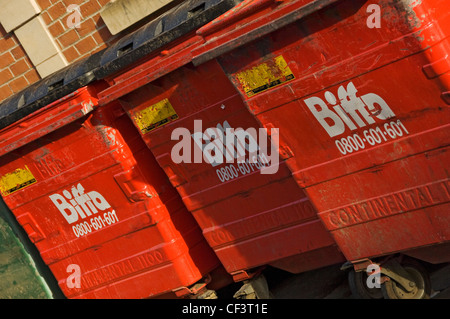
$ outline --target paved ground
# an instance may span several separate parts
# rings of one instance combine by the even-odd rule
[[[351,299],[355,298],[351,292],[348,284],[347,273],[340,270],[340,265],[336,265],[297,275],[288,275],[280,273],[274,270],[274,274],[268,279],[271,290],[275,299]],[[450,264],[432,270],[430,274],[432,289],[432,293],[431,297],[435,299],[450,299]]]

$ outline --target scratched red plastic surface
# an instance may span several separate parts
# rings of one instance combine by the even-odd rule
[[[194,51],[194,58],[200,62],[209,56],[214,57],[214,44],[233,43],[237,49],[219,56],[218,61],[245,101],[248,108],[265,127],[276,127],[280,129],[280,145],[291,153],[286,162],[296,179],[318,210],[321,218],[348,260],[379,256],[434,244],[448,244],[450,239],[448,155],[450,113],[449,109],[450,85],[449,76],[450,30],[448,0],[400,1],[353,1],[335,2],[292,23],[251,42],[251,36],[265,27],[250,16],[244,23],[235,22],[224,31],[218,30],[208,34],[210,41]],[[285,68],[279,71],[278,80],[259,92],[248,90],[252,83],[245,83],[245,72],[252,72],[262,65],[273,66],[280,57],[285,60]],[[449,262],[449,254],[441,254],[434,262]],[[269,14],[277,16],[277,9],[273,8]]]
[[[70,298],[143,298],[155,296],[183,287],[192,285],[219,265],[219,261],[202,236],[200,229],[151,153],[145,145],[130,120],[118,104],[111,104],[86,113],[76,111],[77,107],[86,109],[84,103],[91,100],[92,108],[96,106],[95,90],[84,87],[68,98],[55,102],[43,111],[39,111],[26,119],[28,131],[33,133],[33,128],[42,129],[39,123],[49,121],[49,113],[57,117],[69,109],[74,110],[74,117],[64,116],[70,120],[53,132],[46,127],[44,134],[37,134],[38,138],[23,145],[0,157],[0,173],[3,198],[40,252],[43,259],[49,266],[65,295]],[[0,131],[0,136],[7,137],[13,144],[15,136],[20,139],[16,124]]]
[[[237,129],[261,128],[259,124],[246,108],[237,92],[216,62],[212,61],[195,68],[191,66],[182,67],[159,79],[121,98],[120,101],[141,132],[144,140],[180,194],[186,206],[190,210],[200,226],[207,241],[214,250],[227,271],[238,279],[242,271],[248,271],[257,266],[276,263],[278,267],[294,272],[299,272],[343,261],[343,257],[336,248],[334,242],[319,220],[316,212],[302,190],[295,182],[285,162],[281,159],[278,171],[273,174],[262,174],[255,164],[242,169],[235,158],[231,162],[214,165],[203,160],[199,163],[194,162],[194,152],[198,151],[202,152],[191,137],[194,132],[205,132],[208,128],[227,127]],[[167,100],[178,118],[148,132],[142,130],[138,119],[143,117],[145,112],[156,112],[157,104]],[[189,143],[189,147],[183,151],[191,154],[191,161],[175,163],[172,152],[181,141],[171,135],[179,128],[189,132],[185,141]],[[234,173],[227,178],[223,174],[225,169]],[[195,126],[195,121],[201,121],[201,129]],[[297,263],[289,262],[291,257],[296,259]],[[307,254],[312,258],[301,258]]]

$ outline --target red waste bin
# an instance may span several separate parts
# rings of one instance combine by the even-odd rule
[[[219,268],[219,261],[204,239],[198,226],[183,204],[178,194],[136,131],[133,125],[118,103],[113,103],[97,109],[97,91],[105,87],[94,84],[79,89],[0,130],[0,189],[5,202],[38,248],[43,259],[49,266],[67,298],[143,298],[161,296],[168,298],[193,294],[210,280],[210,273]]]
[[[268,158],[279,159],[277,151],[258,152],[259,159],[253,163],[249,154],[251,147],[262,150],[264,143],[270,146],[270,141],[254,117],[249,113],[237,91],[232,85],[215,60],[195,68],[190,62],[192,50],[202,43],[196,35],[189,34],[155,51],[133,68],[117,74],[107,79],[111,86],[99,94],[101,105],[118,99],[132,120],[150,149],[202,229],[205,237],[227,271],[238,281],[250,278],[256,273],[255,269],[260,266],[269,265],[296,273],[338,263],[345,260],[319,219],[315,210],[301,188],[297,185],[283,160],[272,174],[261,174],[261,168]],[[243,132],[253,128],[256,132],[252,140],[238,137],[241,144],[236,143],[234,148],[226,148],[225,143],[218,138],[214,142],[202,136],[212,137],[213,131],[228,136],[227,128]],[[248,161],[239,164],[233,152],[243,153]],[[211,150],[215,142],[220,155]]]
[[[368,263],[368,259],[400,252],[431,263],[450,262],[449,164],[450,83],[449,79],[450,25],[448,0],[402,1],[300,1],[246,1],[241,9],[221,17],[199,30],[197,34],[204,37],[205,43],[193,51],[194,64],[199,66],[215,57],[243,98],[248,108],[264,126],[279,128],[281,148],[288,150],[284,157],[298,184],[303,188],[318,211],[321,219],[349,261]]]

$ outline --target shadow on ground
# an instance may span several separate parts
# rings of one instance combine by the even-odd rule
[[[340,264],[296,275],[287,274],[271,268],[267,279],[273,295],[274,299],[356,299],[352,294],[348,283],[347,272],[340,270]],[[431,298],[436,299],[450,299],[450,264],[445,265],[433,266],[430,275],[432,290]]]

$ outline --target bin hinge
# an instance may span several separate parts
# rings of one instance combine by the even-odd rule
[[[340,268],[340,270],[346,270],[352,268],[354,268],[355,272],[365,271],[370,264],[372,264],[374,263],[370,260],[366,258],[364,259],[356,260],[352,261],[348,261],[343,264]]]
[[[450,72],[450,57],[448,49],[450,47],[449,40],[447,39],[436,45],[431,49],[427,51],[430,55],[429,59],[433,61],[432,62],[422,67],[423,72],[428,79],[433,79],[443,75]],[[441,98],[446,104],[450,104],[450,89],[448,81],[444,80],[443,84],[446,88],[444,90],[441,94]]]
[[[241,270],[234,272],[230,273],[230,274],[235,282],[238,282],[251,279],[261,274],[265,267],[261,267],[250,273],[245,270]]]
[[[131,202],[136,202],[145,200],[153,197],[153,194],[151,194],[148,184],[135,166],[132,168],[119,174],[113,175],[116,181],[124,193]]]

